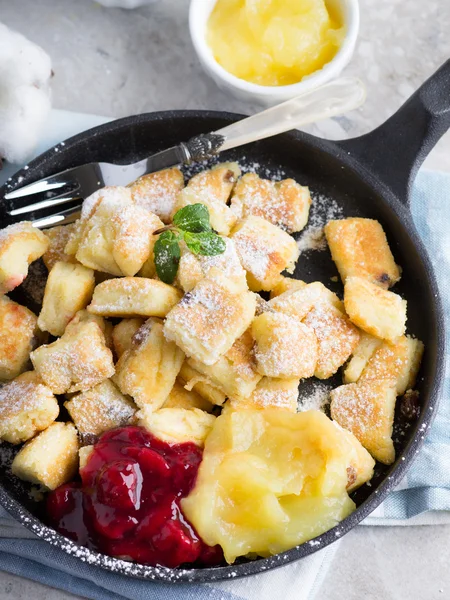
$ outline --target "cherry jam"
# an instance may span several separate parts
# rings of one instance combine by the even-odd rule
[[[89,457],[86,466],[80,470],[81,483],[70,483],[61,486],[49,494],[47,501],[47,511],[51,525],[59,532],[79,543],[109,555],[155,566],[159,565],[173,568],[185,563],[219,564],[224,557],[219,546],[212,548],[204,544],[183,514],[180,505],[180,499],[189,494],[195,482],[203,452],[193,443],[169,444],[159,440],[142,428],[130,426],[109,431],[102,435]]]

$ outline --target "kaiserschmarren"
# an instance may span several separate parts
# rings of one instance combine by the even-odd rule
[[[98,551],[146,564],[206,566],[277,554],[307,541],[337,525],[356,508],[353,491],[372,480],[375,462],[392,465],[398,450],[393,434],[398,397],[415,400],[415,416],[421,410],[416,386],[425,345],[406,328],[407,300],[393,288],[403,274],[391,251],[383,226],[376,220],[351,217],[328,221],[323,231],[342,286],[314,280],[299,258],[299,245],[294,235],[306,228],[315,194],[292,178],[276,181],[242,170],[234,161],[200,171],[188,180],[178,167],[143,176],[127,187],[107,186],[85,199],[78,221],[41,231],[26,221],[0,231],[0,442],[16,446],[11,473],[49,493],[46,506],[49,524],[65,535]],[[38,315],[5,295],[25,281],[29,265],[41,257],[48,271],[42,305]],[[318,406],[310,389],[329,390]]]

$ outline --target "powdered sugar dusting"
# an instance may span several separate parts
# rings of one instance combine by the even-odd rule
[[[326,249],[327,245],[323,227],[308,227],[303,233],[297,243],[300,254],[304,251],[309,250],[313,250],[322,251]]]
[[[256,302],[253,295],[249,292],[240,293],[225,283],[209,277],[200,281],[191,292],[185,294],[179,304],[172,309],[167,316],[164,328],[164,332],[167,339],[175,341],[189,356],[196,355],[206,364],[210,365],[217,361],[221,355],[228,351],[233,343],[247,328],[254,314]]]
[[[0,230],[0,244],[4,241],[12,238],[13,236],[21,234],[23,232],[28,232],[31,225],[27,222],[20,222],[8,226]]]
[[[316,368],[316,373],[321,378],[325,379],[332,376],[345,362],[349,357],[356,347],[359,341],[359,335],[357,330],[351,322],[337,309],[333,306],[324,302],[316,305],[307,315],[303,322],[308,326],[312,327],[317,337],[319,348],[319,356]]]
[[[388,399],[394,392],[389,381],[384,381],[374,381],[364,382],[357,384],[350,384],[337,388],[333,393],[333,404],[334,418],[344,428],[351,431],[357,436],[362,435],[371,430],[377,429],[381,432],[383,428],[387,429],[389,420],[388,412],[383,403],[387,404],[386,396]],[[380,438],[379,443],[379,449],[381,449],[382,440]]]
[[[259,174],[262,177],[275,181],[279,181],[286,177],[286,174],[282,167],[278,166],[274,167],[268,167],[258,162],[251,159],[244,155],[240,157],[237,162],[243,174],[250,172]],[[221,161],[220,157],[217,157],[204,161],[193,163],[182,168],[183,172],[187,178],[191,178],[191,177],[205,169],[210,168]]]
[[[259,162],[250,160],[244,155],[239,161],[239,165],[241,169],[242,173],[250,172],[259,174],[262,177],[275,181],[279,181],[286,177],[285,171],[280,167],[268,167],[259,163]]]
[[[104,335],[98,324],[91,322],[79,322],[66,328],[64,335],[51,344],[42,346],[31,353],[31,359],[36,369],[46,385],[56,394],[60,394],[68,392],[84,391],[100,383],[113,375],[115,371],[111,351],[106,347]]]
[[[319,410],[324,411],[330,400],[330,386],[319,382],[314,385],[312,392],[305,393],[300,389],[298,400],[298,412],[302,412],[310,410]]]
[[[178,292],[162,282],[142,277],[123,277],[106,280],[96,287],[90,307],[90,311],[95,314],[126,317],[132,315],[148,316],[155,315],[155,296],[158,295],[160,302],[165,301],[167,306],[176,304],[180,296]]]
[[[198,255],[197,258],[201,265],[203,273],[206,276],[211,268],[215,267],[220,269],[227,277],[240,279],[241,277],[245,282],[245,273],[236,250],[235,242],[229,238],[222,238],[226,245],[225,251],[222,254],[210,256]]]
[[[169,223],[176,204],[177,198],[184,185],[183,176],[179,170],[175,168],[150,174],[139,179],[131,186],[132,196],[137,205],[141,206],[155,214],[165,223]]]
[[[276,407],[291,410],[295,410],[297,403],[298,389],[296,384],[291,386],[290,379],[277,385],[264,385],[264,380],[262,380],[261,384],[258,385],[251,397],[251,404],[259,406],[262,408]],[[276,380],[267,380],[271,382]]]
[[[91,217],[100,200],[106,201],[111,208],[115,207],[119,209],[124,206],[131,203],[131,189],[120,186],[108,186],[96,191],[85,199],[82,206],[81,217],[82,219]]]
[[[94,388],[84,393],[78,394],[71,398],[70,402],[66,405],[80,433],[85,434],[99,434],[110,429],[129,423],[136,411],[136,406],[127,398],[123,396],[110,380],[106,380]]]
[[[285,269],[290,273],[297,259],[297,250],[294,239],[287,233],[261,217],[251,215],[245,218],[234,231],[232,235],[241,263],[245,270],[261,283],[264,288]]]
[[[160,227],[162,222],[143,207],[134,205],[124,205],[121,209],[116,211],[111,220],[115,227],[115,235],[113,243],[114,251],[125,259],[129,260],[133,257],[139,257],[139,265],[145,261],[149,254],[151,237],[154,231]]]
[[[234,239],[239,256],[243,266],[247,271],[251,272],[254,277],[259,280],[264,280],[267,274],[270,264],[270,256],[268,247],[261,247],[258,243],[258,239],[250,237],[247,232],[246,236],[237,234]]]
[[[323,229],[329,220],[339,219],[344,217],[343,209],[339,206],[335,200],[322,194],[311,193],[312,199],[312,203],[307,227],[302,233],[297,242],[300,253],[310,250],[322,251],[326,249],[327,243]]]
[[[231,201],[231,209],[239,219],[249,215],[260,216],[284,230],[290,232],[300,231],[306,224],[310,202],[310,196],[308,188],[301,186],[291,179],[287,179],[281,182],[261,178],[253,173],[247,173],[237,182]]]
[[[254,348],[254,340],[249,328],[245,333],[236,340],[225,356],[233,365],[233,369],[239,378],[245,381],[254,381],[255,377],[258,377],[256,370],[256,362],[253,350]]]
[[[315,335],[311,329],[307,327],[298,320],[282,313],[266,313],[253,322],[259,330],[261,321],[271,332],[269,344],[258,335],[257,342],[254,352],[260,372],[270,377],[293,378],[309,377],[313,375],[317,357],[316,353],[311,350],[316,342]]]
[[[2,420],[4,425],[6,419],[40,408],[49,409],[45,403],[52,395],[49,389],[42,384],[25,380],[16,379],[3,386],[0,390],[0,420]]]
[[[228,200],[238,176],[240,175],[240,169],[237,163],[219,163],[211,169],[201,171],[192,177],[185,188],[180,193],[177,205],[180,207],[199,202],[204,204],[212,209],[210,216],[214,218],[214,211],[224,211],[229,210],[226,204]]]

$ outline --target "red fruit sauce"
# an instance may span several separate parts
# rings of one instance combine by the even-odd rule
[[[86,465],[80,472],[82,481],[63,485],[49,494],[47,501],[47,511],[51,524],[57,531],[81,544],[109,555],[133,560],[139,563],[175,567],[185,563],[195,563],[201,565],[219,564],[224,557],[219,546],[212,548],[204,544],[182,513],[179,500],[187,495],[194,485],[203,453],[194,443],[169,444],[159,440],[142,428],[129,426],[106,432],[95,445]]]

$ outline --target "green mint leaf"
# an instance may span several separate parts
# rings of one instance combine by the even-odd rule
[[[208,232],[192,233],[185,233],[184,237],[186,244],[191,252],[202,255],[211,256],[222,254],[226,248],[225,240],[212,231]]]
[[[184,207],[176,212],[173,218],[173,224],[180,229],[187,232],[196,233],[210,231],[211,228],[208,208],[202,204],[198,203]]]
[[[190,251],[195,254],[199,254],[201,249],[201,244],[199,240],[198,239],[198,234],[186,232],[184,235],[184,239],[187,246]]]
[[[172,284],[176,276],[180,259],[180,249],[178,240],[179,236],[174,232],[169,230],[162,233],[157,240],[154,246],[154,256],[156,271],[161,281],[168,284]]]

